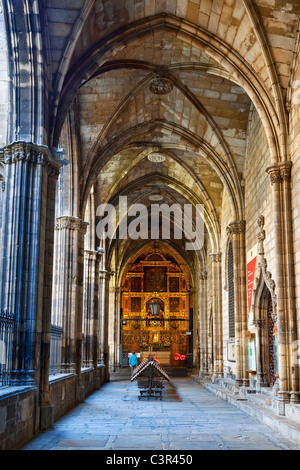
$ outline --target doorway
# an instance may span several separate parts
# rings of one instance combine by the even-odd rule
[[[174,368],[186,367],[190,361],[190,346],[192,339],[192,329],[190,311],[189,279],[182,266],[175,258],[165,253],[159,248],[151,246],[130,265],[123,278],[122,287],[121,330],[120,334],[121,352],[121,366],[127,366],[130,352],[135,351],[141,362],[152,351],[163,367],[170,367]],[[150,308],[152,301],[157,301],[160,306],[158,313],[154,316]]]

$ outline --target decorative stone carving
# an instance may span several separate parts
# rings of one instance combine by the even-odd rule
[[[160,163],[166,160],[166,156],[161,153],[155,152],[153,152],[148,155],[148,160],[152,162],[159,163]]]
[[[236,221],[229,224],[226,229],[227,233],[228,236],[234,234],[238,234],[243,233],[243,235],[246,231],[246,222],[244,221]]]
[[[84,250],[84,256],[87,261],[96,261],[100,259],[103,255],[104,254],[99,251],[91,250]]]
[[[262,257],[264,254],[264,245],[265,235],[265,230],[263,229],[264,225],[264,216],[260,216],[258,219],[257,224],[259,228],[260,229],[257,237],[259,245],[259,249],[258,252]]]
[[[212,262],[221,262],[222,254],[223,253],[219,252],[217,253],[213,253],[209,254],[210,257]]]
[[[63,216],[56,219],[56,223],[55,228],[57,230],[67,229],[72,230],[77,230],[82,233],[85,234],[87,229],[88,223],[83,221],[80,219],[76,217],[70,216]]]
[[[17,142],[4,147],[4,161],[6,165],[22,161],[35,165],[42,165],[46,169],[48,176],[58,178],[60,169],[62,165],[62,162],[54,157],[48,147],[44,146],[38,146],[32,143],[26,142]]]
[[[163,95],[167,94],[171,92],[173,88],[173,85],[170,80],[165,77],[157,76],[159,77],[154,78],[150,83],[149,88],[152,93],[159,95]]]
[[[291,170],[292,162],[287,161],[289,162],[280,162],[269,167],[266,170],[270,177],[271,184],[281,183],[282,181],[286,181],[290,182],[291,178]]]
[[[267,261],[264,257],[264,247],[265,233],[264,226],[265,220],[263,216],[260,216],[257,221],[257,224],[260,229],[258,236],[259,250],[258,252],[259,256],[258,261],[258,265],[259,275],[255,278],[253,292],[253,299],[255,296],[262,277],[266,285],[270,292],[272,300],[273,308],[273,313],[272,318],[275,324],[277,320],[277,299],[275,291],[276,291],[276,286],[275,282],[272,278],[271,272],[267,270]],[[259,321],[259,319],[255,319],[254,322]],[[255,307],[253,303],[252,308]]]

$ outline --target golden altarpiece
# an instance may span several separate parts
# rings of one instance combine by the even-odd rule
[[[168,259],[158,248],[143,257],[138,258],[130,267],[123,279],[122,300],[121,335],[121,351],[124,358],[131,352],[135,351],[140,354],[141,359],[147,356],[151,349],[162,365],[177,367],[184,366],[191,347],[192,335],[190,321],[190,302],[189,285],[187,277],[180,265],[174,258]],[[153,316],[151,312],[150,303],[157,299],[160,303],[159,315]]]

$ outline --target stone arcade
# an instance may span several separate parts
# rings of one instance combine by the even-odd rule
[[[0,177],[1,181],[0,208],[0,449],[18,449],[40,431],[50,429],[55,421],[118,374],[128,370],[128,355],[135,349],[141,361],[152,350],[171,376],[185,375],[226,399],[261,399],[266,412],[290,420],[299,431],[300,295],[300,157],[300,1],[251,0],[2,0],[0,15]],[[203,207],[203,245],[186,250],[187,231],[179,238],[180,221],[175,211],[169,210],[170,237],[151,237],[151,204],[179,207]],[[118,215],[111,237],[103,236],[99,209],[108,204]],[[135,227],[136,236],[119,237],[125,219]],[[152,303],[158,304],[158,315],[152,315]],[[125,214],[119,204],[126,197],[127,205]],[[194,234],[195,221],[186,217]]]

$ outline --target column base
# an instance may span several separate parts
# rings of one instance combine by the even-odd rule
[[[277,411],[278,415],[283,416],[285,416],[285,407],[290,401],[289,396],[289,392],[285,391],[279,391],[277,394]]]
[[[235,379],[235,383],[238,387],[242,387],[243,385],[243,379],[239,378],[237,378]]]
[[[300,392],[291,392],[290,395],[290,403],[297,404],[299,404],[300,402]]]
[[[45,430],[50,429],[54,427],[54,407],[51,403],[47,405],[42,405],[40,409],[40,428],[41,430]]]
[[[200,369],[198,375],[200,378],[204,378],[210,376],[210,374],[208,370],[209,369]]]

